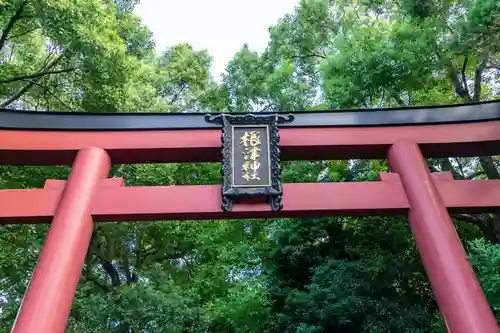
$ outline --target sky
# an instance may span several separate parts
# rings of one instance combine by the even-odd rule
[[[191,44],[197,50],[206,49],[213,58],[212,71],[214,78],[218,80],[221,74],[225,69],[227,64],[238,50],[246,43],[253,50],[261,52],[265,49],[269,39],[268,28],[276,23],[282,16],[293,11],[299,0],[141,0],[134,12],[141,17],[143,23],[154,33],[157,51],[161,52],[170,46],[184,42]]]

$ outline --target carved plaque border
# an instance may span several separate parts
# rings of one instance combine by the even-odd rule
[[[279,211],[282,207],[282,188],[280,176],[281,172],[280,159],[280,153],[278,124],[292,122],[294,118],[293,115],[267,114],[248,114],[242,115],[219,114],[215,115],[205,115],[205,121],[212,123],[216,123],[222,125],[222,133],[221,137],[222,145],[221,159],[222,187],[222,207],[223,211],[232,211],[233,199],[240,197],[251,197],[260,196],[267,197],[274,211]],[[270,183],[266,184],[259,184],[247,186],[235,185],[234,178],[234,148],[235,140],[239,140],[234,135],[234,130],[243,127],[254,128],[267,126],[267,139],[265,143],[267,146],[268,170]]]

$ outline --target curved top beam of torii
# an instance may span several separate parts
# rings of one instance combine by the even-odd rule
[[[218,126],[205,121],[205,114],[199,113],[99,113],[39,112],[0,110],[0,163],[34,165],[71,164],[77,150],[89,146],[96,146],[106,149],[115,163],[194,162],[219,161],[221,141]],[[292,112],[295,118],[292,123],[280,125],[282,160],[293,160],[365,158],[385,158],[390,145],[399,140],[408,139],[418,143],[427,157],[492,155],[500,153],[500,100],[475,104],[442,106],[340,111],[333,110]]]
[[[490,101],[481,103],[460,105],[446,105],[422,107],[389,108],[349,110],[329,110],[282,112],[287,114],[292,113],[295,119],[292,123],[279,126],[284,128],[351,127],[385,126],[420,125],[460,123],[483,121],[500,120],[500,101]],[[150,130],[205,129],[217,129],[217,125],[208,123],[204,120],[205,114],[188,112],[178,113],[156,113],[152,112],[130,113],[116,113],[96,112],[90,113],[17,111],[0,109],[0,129],[43,130],[72,131],[115,131]]]

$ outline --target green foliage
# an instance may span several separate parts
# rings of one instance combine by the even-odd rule
[[[228,111],[234,111],[249,110],[257,112],[267,111],[292,110],[302,109],[307,104],[311,97],[310,88],[306,80],[296,76],[296,68],[294,63],[289,59],[273,59],[273,55],[267,52],[261,55],[253,52],[245,45],[234,57],[228,64],[227,71],[223,78],[224,83],[223,87],[228,93],[229,101],[227,107]]]
[[[5,40],[0,46],[0,52],[4,63],[0,68],[0,76],[2,83],[0,94],[1,106],[23,108],[104,111],[126,111],[139,109],[139,103],[149,99],[138,100],[135,94],[146,96],[152,91],[148,86],[149,82],[140,78],[146,65],[137,60],[137,56],[144,56],[151,48],[151,34],[129,13],[119,12],[114,3],[94,0],[66,1],[21,1],[17,0],[10,3],[2,12],[0,24],[11,29],[3,33]],[[66,73],[66,75],[55,75],[59,73]]]
[[[210,76],[211,56],[184,43],[156,51],[152,34],[132,12],[138,0],[0,0],[0,106],[14,109],[124,112],[145,111],[170,112],[319,110],[317,109],[445,104],[499,98],[500,63],[500,12],[499,1],[363,0],[302,0],[295,9],[269,28],[270,40],[266,49],[258,54],[245,44],[230,61],[220,84]],[[444,332],[443,325],[405,218],[350,217],[300,219],[126,223],[96,225],[68,323],[68,332],[278,332],[289,333],[352,332]],[[44,225],[0,226],[0,331],[9,331],[24,293],[49,226]],[[500,218],[495,214],[467,215],[455,215],[457,230],[495,313],[500,320],[499,269]],[[110,177],[123,177],[129,186],[220,184],[220,164],[114,165]],[[285,161],[282,177],[285,182],[375,181],[379,173],[388,171],[387,161]],[[69,167],[28,167],[0,166],[0,188],[41,188],[46,179],[67,179]],[[478,179],[499,178],[497,157],[428,160],[433,170],[450,170],[456,178]]]
[[[157,93],[170,110],[175,111],[203,111],[210,103],[211,94],[215,88],[215,84],[210,75],[211,57],[204,51],[197,52],[193,50],[191,46],[187,44],[180,44],[166,50],[157,62],[157,80],[155,85],[157,88]]]
[[[483,289],[488,299],[489,303],[495,314],[498,320],[500,320],[500,290],[497,289],[500,282],[500,245],[488,243],[483,237],[470,242],[469,260],[474,265]]]
[[[409,230],[404,219],[396,218],[368,218],[364,219],[338,218],[334,219],[308,219],[287,221],[275,232],[276,242],[270,249],[269,260],[266,265],[269,292],[274,302],[272,309],[277,315],[270,323],[270,331],[287,332],[398,332],[406,329],[415,332],[427,332],[438,313]]]

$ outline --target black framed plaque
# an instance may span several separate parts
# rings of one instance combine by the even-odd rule
[[[263,197],[269,201],[273,210],[278,212],[282,207],[282,189],[280,177],[280,154],[278,124],[293,121],[293,115],[264,114],[266,115],[252,114],[241,115],[220,114],[216,115],[206,115],[205,121],[222,125],[222,165],[221,169],[222,175],[222,210],[231,212],[234,199],[248,197]]]

